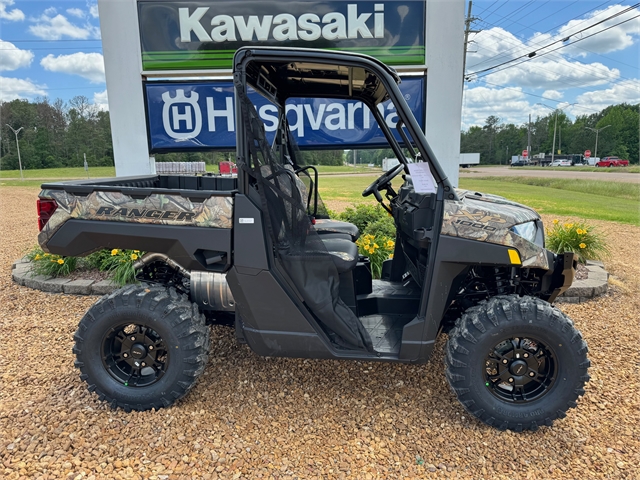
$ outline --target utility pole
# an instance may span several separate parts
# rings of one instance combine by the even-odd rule
[[[551,163],[553,164],[555,156],[555,149],[556,133],[557,123],[558,113],[556,109],[555,121],[554,126],[554,132],[552,150],[552,156]]]
[[[596,129],[589,127],[584,127],[587,128],[589,130],[596,132],[596,139],[594,153],[594,159],[597,158],[597,154],[598,138],[599,132],[611,126],[612,125],[609,125]]]
[[[16,138],[17,152],[18,156],[21,181],[24,181],[22,166],[21,161],[20,151],[19,147],[18,134],[24,127],[20,127],[17,131],[11,126],[9,124],[5,124],[14,132]]]
[[[468,12],[465,21],[465,32],[464,45],[463,68],[463,86],[464,84],[464,79],[466,71],[466,60],[468,49],[468,43],[470,43],[468,39],[470,33],[478,33],[482,30],[471,30],[471,24],[480,18],[471,16],[472,6],[472,1],[469,1],[468,6]]]

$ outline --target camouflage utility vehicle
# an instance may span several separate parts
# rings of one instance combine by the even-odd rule
[[[486,423],[500,429],[524,430],[550,424],[575,405],[588,378],[587,346],[570,319],[550,304],[571,284],[576,266],[573,254],[555,255],[544,248],[543,225],[536,211],[500,197],[453,189],[398,89],[399,77],[381,62],[363,55],[299,49],[243,48],[234,56],[238,177],[164,175],[44,184],[39,200],[40,244],[46,252],[78,257],[102,248],[134,249],[149,252],[136,263],[142,285],[126,287],[100,299],[84,316],[75,335],[76,364],[90,389],[117,408],[140,410],[169,406],[187,393],[204,369],[210,351],[207,320],[234,319],[236,339],[262,356],[423,363],[429,359],[439,332],[447,332],[446,376],[465,409]],[[381,280],[372,280],[368,259],[359,256],[355,241],[360,233],[354,225],[329,219],[318,193],[318,175],[314,166],[304,165],[287,123],[286,104],[294,98],[330,98],[362,103],[376,121],[401,164],[384,173],[362,192],[364,196],[373,195],[394,218],[397,231],[394,256],[384,263]],[[267,140],[264,125],[247,95],[250,87],[268,99],[280,112],[273,142]],[[377,106],[390,101],[397,113],[397,126],[390,127]],[[433,177],[435,189],[419,188],[415,167]]]

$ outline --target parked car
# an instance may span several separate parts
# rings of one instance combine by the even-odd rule
[[[572,166],[572,162],[569,160],[555,160],[550,164],[551,167],[555,167],[562,166],[560,167],[568,166]]]
[[[623,160],[616,156],[611,156],[609,157],[605,157],[595,164],[596,167],[621,167],[630,165],[628,160]]]

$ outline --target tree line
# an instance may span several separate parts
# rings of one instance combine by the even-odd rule
[[[21,100],[0,103],[0,169],[18,169],[18,159],[15,136],[9,125],[18,132],[23,169],[67,167],[83,167],[85,154],[89,166],[109,166],[114,164],[109,112],[100,110],[84,96],[76,96],[66,103],[59,99],[51,102],[45,97],[33,101]],[[622,104],[608,107],[596,114],[579,116],[573,121],[561,110],[534,119],[531,124],[531,154],[551,153],[555,120],[557,115],[556,148],[564,154],[582,153],[588,148],[594,153],[595,133],[585,127],[600,128],[611,125],[599,133],[597,154],[601,157],[615,155],[638,164],[640,118],[637,105]],[[518,154],[527,147],[528,125],[503,124],[497,116],[489,116],[483,127],[475,126],[461,133],[461,152],[479,152],[483,164],[508,164],[511,156]],[[346,162],[351,163],[380,165],[384,157],[395,157],[390,149],[303,151],[304,164],[327,165],[341,165]],[[157,161],[202,161],[212,165],[224,160],[234,160],[234,152],[177,152],[155,156]]]
[[[599,132],[597,153],[600,158],[607,156],[617,156],[637,164],[639,160],[639,132],[640,122],[639,105],[622,104],[610,106],[595,114],[578,116],[573,121],[560,109],[550,113],[546,116],[533,118],[530,126],[531,144],[531,154],[536,155],[540,153],[551,154],[553,145],[554,129],[556,127],[555,154],[583,154],[585,150],[591,150],[591,155],[595,155],[596,133],[588,128],[603,129]],[[527,148],[529,129],[528,124],[518,125],[501,123],[497,116],[489,116],[483,126],[474,126],[461,133],[461,153],[480,153],[481,164],[509,164],[512,155],[518,155]]]

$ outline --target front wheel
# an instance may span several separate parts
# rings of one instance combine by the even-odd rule
[[[209,329],[205,324],[205,319],[196,306],[184,296],[171,289],[159,287],[130,286],[103,297],[90,308],[82,319],[74,336],[75,344],[73,350],[77,358],[75,363],[90,391],[95,391],[100,399],[108,402],[113,408],[120,407],[127,411],[157,409],[170,406],[178,399],[184,396],[204,370],[209,353]]]
[[[577,398],[584,394],[584,385],[589,380],[588,369],[590,362],[587,357],[588,348],[580,333],[569,318],[546,302],[536,298],[511,295],[495,297],[467,310],[450,333],[446,351],[447,379],[465,409],[485,423],[501,430],[536,430],[541,425],[551,425],[555,419],[564,417],[569,409],[575,407]]]

